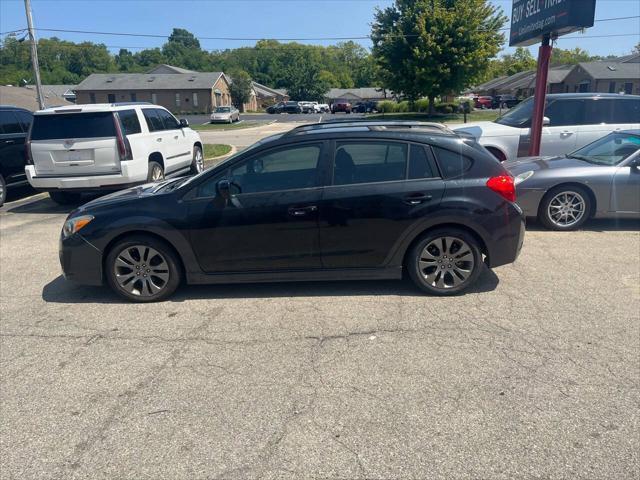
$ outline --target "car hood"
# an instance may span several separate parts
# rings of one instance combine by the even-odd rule
[[[126,202],[142,198],[169,193],[174,190],[169,186],[183,179],[183,178],[176,178],[155,183],[149,183],[115,192],[95,199],[81,206],[79,209],[81,211],[103,207]]]
[[[533,171],[552,170],[578,168],[592,166],[590,163],[577,159],[564,156],[549,156],[545,157],[539,156],[537,157],[522,157],[517,159],[504,161],[502,164],[512,175],[517,175],[529,171]]]
[[[483,138],[497,136],[516,136],[520,135],[520,129],[504,125],[489,121],[483,121],[481,122],[475,122],[464,124],[450,125],[450,128],[457,132],[463,132],[471,135],[477,139],[483,136]]]

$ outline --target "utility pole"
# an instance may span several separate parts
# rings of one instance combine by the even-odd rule
[[[38,60],[36,39],[34,31],[30,0],[25,0],[25,8],[28,27],[28,31],[31,47],[31,58],[36,85],[37,101],[40,109],[46,108],[44,101],[40,76],[39,64]]]

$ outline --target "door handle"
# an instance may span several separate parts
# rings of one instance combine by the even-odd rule
[[[174,135],[174,139],[176,139],[176,140],[180,137],[176,135],[175,137]]]
[[[566,130],[561,132],[561,136],[566,137],[570,136],[575,132],[570,131],[566,131]]]
[[[13,140],[5,140],[5,143],[8,144],[13,144],[16,142]]]
[[[162,142],[162,138],[157,138],[156,141],[158,142]]]
[[[289,215],[295,217],[302,217],[315,212],[318,210],[318,206],[307,206],[305,207],[290,207],[288,210]]]
[[[408,194],[404,199],[404,203],[411,205],[418,205],[424,202],[432,200],[432,195],[429,194],[419,193]]]

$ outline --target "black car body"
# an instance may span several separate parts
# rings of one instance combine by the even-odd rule
[[[506,108],[511,108],[521,102],[515,96],[511,95],[497,95],[492,98],[491,105],[491,109]]]
[[[357,113],[372,113],[377,112],[377,102],[371,101],[366,101],[364,102],[359,102],[352,106],[352,112]]]
[[[286,113],[299,114],[303,112],[303,111],[298,102],[292,101],[285,102],[280,102],[267,108],[266,112],[270,114],[275,114]]]
[[[366,279],[396,279],[401,278],[408,254],[427,233],[444,230],[456,232],[470,244],[476,244],[490,268],[515,261],[523,242],[524,218],[518,206],[489,185],[494,181],[510,183],[502,165],[472,139],[429,126],[397,123],[387,127],[375,122],[307,125],[262,141],[216,167],[191,178],[141,186],[92,201],[70,214],[61,238],[60,257],[65,277],[83,284],[100,285],[107,281],[114,288],[117,270],[110,255],[132,236],[147,238],[154,248],[168,253],[188,284],[278,281]],[[148,269],[139,258],[134,267]],[[88,222],[77,231],[73,222]],[[146,301],[133,295],[123,295],[131,299]],[[126,267],[124,274],[133,275]]]
[[[26,184],[25,167],[26,160],[25,141],[34,116],[27,110],[21,108],[10,106],[0,106],[0,206],[3,204],[6,197],[7,188]]]

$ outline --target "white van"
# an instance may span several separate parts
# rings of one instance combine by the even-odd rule
[[[179,121],[168,111],[160,106],[143,103],[116,103],[66,106],[50,108],[35,112],[34,119],[27,141],[28,163],[25,169],[28,182],[37,190],[48,191],[52,199],[58,203],[64,204],[78,201],[81,192],[107,190],[116,190],[147,182],[158,181],[170,176],[199,173],[204,167],[202,142],[198,133],[189,128],[186,120]]]

